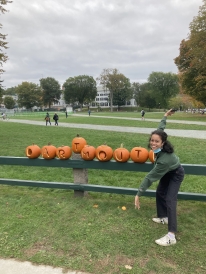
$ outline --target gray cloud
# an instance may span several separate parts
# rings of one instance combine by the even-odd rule
[[[116,68],[132,81],[145,82],[152,71],[178,72],[173,60],[179,53],[179,47],[181,40],[187,38],[189,31],[189,24],[198,13],[199,7],[203,4],[201,0],[126,0],[113,0],[109,1],[101,0],[92,1],[88,0],[63,0],[59,1],[49,0],[36,0],[32,1],[18,0],[7,6],[10,11],[1,17],[3,26],[2,32],[8,34],[9,49],[7,51],[10,60],[4,65],[5,72],[2,76],[5,86],[9,87],[17,85],[24,81],[39,83],[39,79],[43,77],[53,77],[62,84],[69,77],[86,74],[97,78],[104,68]]]

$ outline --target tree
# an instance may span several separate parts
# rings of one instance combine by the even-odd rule
[[[155,103],[154,97],[151,91],[150,90],[150,86],[148,82],[140,84],[141,83],[135,82],[132,85],[133,92],[133,96],[137,104],[137,106],[142,107],[152,108],[156,106],[156,101]]]
[[[137,106],[140,106],[141,91],[140,86],[142,85],[138,82],[133,82],[131,87],[133,94],[133,98],[135,99]]]
[[[127,89],[127,84],[128,86],[129,79],[127,78],[122,74],[115,68],[116,69],[104,69],[103,71],[97,79],[104,88],[105,90],[109,90],[110,92],[110,97],[109,95],[110,101],[110,105],[111,113],[113,110],[113,100],[114,94],[120,92],[120,90],[124,90],[123,91]]]
[[[180,82],[182,86],[184,93],[185,93],[200,101],[206,105],[206,0],[203,0],[203,4],[200,8],[197,16],[195,16],[190,24],[190,32],[187,39],[181,41],[180,47],[180,51],[179,56],[174,59],[174,61],[178,68],[180,73]]]
[[[7,95],[16,95],[16,87],[10,87],[12,88],[8,88],[4,90],[4,94]]]
[[[83,103],[88,103],[95,99],[97,92],[96,82],[92,76],[84,75],[79,75],[81,76],[72,77],[68,78],[63,85],[64,89],[64,96],[65,102],[69,104],[70,102],[73,106],[76,103],[80,104],[81,108],[82,108]]]
[[[155,96],[153,92],[151,90],[150,85],[147,81],[146,83],[142,83],[140,86],[141,94],[140,100],[140,104],[142,107],[146,107],[150,109],[156,107],[157,105],[155,98]]]
[[[13,109],[15,105],[15,101],[11,96],[8,96],[4,97],[4,104],[7,109]]]
[[[18,103],[20,107],[25,107],[26,109],[30,109],[35,106],[41,106],[42,104],[42,97],[43,93],[41,88],[39,85],[29,82],[22,82],[22,84],[17,86],[16,91],[18,95]]]
[[[4,90],[1,84],[1,80],[0,83],[0,105],[3,101],[3,98],[2,97],[4,93]]]
[[[133,97],[133,93],[131,88],[131,84],[129,79],[125,77],[124,82],[124,88],[117,90],[113,95],[113,105],[117,105],[118,106],[118,110],[121,108],[119,107],[125,105],[127,100],[129,100]]]
[[[3,52],[3,50],[8,48],[7,46],[8,42],[4,41],[6,40],[6,35],[5,35],[1,33],[0,34],[0,66],[1,66],[0,70],[0,74],[4,72],[3,68],[2,70],[3,64],[4,63],[8,60],[8,56]],[[0,0],[0,13],[4,14],[4,13],[8,11],[3,7],[9,3],[12,3],[12,1],[4,0]],[[0,24],[0,29],[2,28],[2,24]]]
[[[152,95],[155,100],[157,106],[160,104],[163,108],[167,108],[168,106],[169,99],[176,96],[179,92],[178,76],[176,74],[170,73],[157,72],[153,72],[149,75],[148,82],[150,86],[150,90],[152,93]]]
[[[62,93],[61,91],[61,87],[58,81],[51,77],[46,77],[48,78],[44,78],[40,79],[40,84],[42,88],[43,92],[43,96],[42,98],[44,105],[48,105],[49,107],[50,108],[53,103],[58,103],[58,102],[60,98]]]

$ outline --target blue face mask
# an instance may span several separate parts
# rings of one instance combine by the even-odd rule
[[[159,148],[155,150],[152,151],[155,153],[157,153],[161,151],[161,148]]]

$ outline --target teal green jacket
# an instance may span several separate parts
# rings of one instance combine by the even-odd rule
[[[162,151],[156,154],[156,155],[153,169],[149,172],[143,180],[138,190],[138,191],[137,195],[140,196],[151,186],[153,182],[160,180],[165,174],[177,168],[180,164],[179,158],[173,153],[169,153]],[[164,130],[166,126],[166,121],[167,117],[165,116],[164,116],[159,125],[158,129]]]

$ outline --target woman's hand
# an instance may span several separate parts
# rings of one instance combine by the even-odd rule
[[[137,194],[135,197],[135,209],[140,209],[140,202],[139,197]]]
[[[168,110],[164,115],[165,116],[170,116],[174,114],[176,112],[172,109]]]

